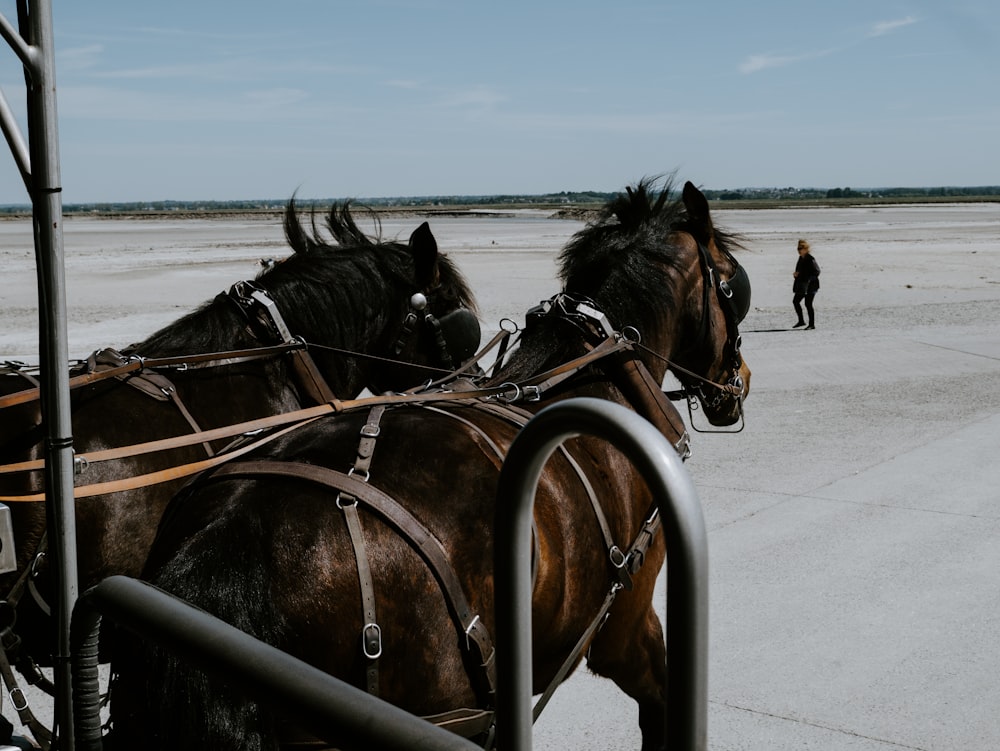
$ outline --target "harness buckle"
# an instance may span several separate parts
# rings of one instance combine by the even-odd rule
[[[370,423],[367,423],[361,427],[360,432],[361,436],[369,438],[377,438],[380,434],[381,429],[379,425]]]
[[[14,687],[9,693],[12,707],[15,711],[20,712],[28,708],[29,705],[25,695],[20,687]]]
[[[476,627],[480,619],[478,614],[473,617],[473,618],[465,630],[466,642],[466,646],[467,650],[471,651],[471,633]]]
[[[74,455],[73,460],[73,473],[75,476],[79,476],[85,473],[89,467],[89,461],[85,456],[79,455]]]
[[[378,659],[382,653],[381,628],[377,623],[372,622],[365,625],[362,630],[362,649],[364,654],[368,659],[373,660]]]
[[[537,385],[527,385],[522,387],[523,397],[525,401],[532,402],[537,402],[541,400],[541,388]]]

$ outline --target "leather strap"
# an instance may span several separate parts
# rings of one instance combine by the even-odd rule
[[[307,423],[328,412],[323,410],[319,415],[303,420],[298,417],[296,423],[232,451],[203,460],[142,475],[133,476],[117,480],[77,487],[73,490],[75,499],[130,490],[190,476],[206,470],[243,455]],[[0,496],[0,502],[45,502],[45,492],[35,494],[16,496]]]
[[[292,368],[296,375],[298,383],[305,395],[312,404],[322,404],[332,402],[337,397],[323,377],[307,349],[301,348],[292,350]]]
[[[550,699],[555,690],[559,686],[579,657],[588,646],[595,633],[606,620],[606,616],[615,599],[620,587],[614,585],[609,592],[597,614],[588,627],[581,636],[571,652],[545,690],[535,703],[533,707],[533,723],[538,718]]]
[[[33,737],[43,751],[47,751],[51,746],[52,736],[50,731],[35,716],[31,710],[27,700],[14,675],[5,649],[0,649],[0,675],[6,688],[6,692],[10,698],[12,706],[15,710],[21,723],[29,729]]]
[[[362,652],[367,661],[366,670],[366,690],[373,696],[379,696],[378,660],[382,653],[381,640],[381,631],[376,618],[374,587],[357,508],[357,499],[342,493],[338,498],[338,505],[343,512],[355,556],[362,599],[363,625],[361,634]]]
[[[588,498],[604,539],[611,568],[622,585],[628,589],[632,588],[631,578],[625,565],[626,561],[625,555],[616,543],[605,513],[592,484],[581,466],[564,444],[560,444],[556,449],[569,464],[580,481]],[[533,413],[514,405],[503,405],[492,403],[483,403],[478,406],[507,420],[520,429],[533,417]]]
[[[305,479],[351,495],[372,509],[394,526],[423,558],[441,586],[460,632],[465,635],[468,649],[475,643],[491,697],[495,693],[496,677],[495,654],[490,635],[478,615],[472,612],[457,576],[440,541],[409,512],[384,492],[354,476],[321,466],[301,463],[266,460],[247,461],[224,464],[204,480],[209,481],[235,476],[273,475]]]
[[[177,368],[181,369],[220,366],[267,358],[306,347],[304,343],[296,342],[291,344],[193,355],[157,358],[144,358],[133,355],[119,355],[124,364],[102,370],[89,372],[69,378],[70,389],[81,387],[112,378],[120,377],[145,368]],[[40,399],[40,390],[36,387],[0,397],[0,409]]]
[[[366,670],[366,688],[369,694],[379,696],[378,660],[382,654],[381,629],[377,622],[376,615],[374,586],[357,508],[357,497],[342,491],[337,498],[337,505],[343,512],[355,556],[362,601],[363,623],[361,637],[363,654],[367,661]],[[377,405],[370,411],[367,421],[360,431],[361,437],[355,463],[350,474],[358,476],[367,483],[376,440],[380,432],[379,422],[385,410],[385,405]]]
[[[616,357],[608,371],[614,383],[628,402],[634,409],[657,428],[671,443],[683,460],[690,456],[690,436],[681,415],[669,400],[643,362],[632,354],[628,356]]]

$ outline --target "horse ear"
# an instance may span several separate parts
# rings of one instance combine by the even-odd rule
[[[702,240],[706,240],[712,236],[713,228],[708,202],[703,193],[688,180],[683,187],[682,199],[690,219],[694,225],[703,231]]]
[[[409,241],[409,248],[413,258],[417,283],[423,289],[434,285],[437,281],[437,266],[438,246],[428,223],[424,221],[411,235]]]

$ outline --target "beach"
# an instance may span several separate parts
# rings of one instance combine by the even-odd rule
[[[689,416],[694,454],[687,463],[704,510],[710,550],[709,746],[713,751],[764,750],[1000,749],[1000,645],[1000,464],[995,460],[1000,425],[1000,203],[716,210],[715,223],[742,236],[745,249],[737,257],[752,278],[752,309],[741,326],[744,355],[753,373],[744,429],[736,434],[702,433],[699,413]],[[109,219],[68,217],[64,229],[70,358],[133,343],[260,270],[259,260],[288,253],[278,219]],[[498,329],[504,317],[523,324],[525,310],[557,292],[556,254],[582,223],[537,212],[514,212],[504,217],[432,217],[430,221],[440,248],[463,269],[479,299],[484,338]],[[589,676],[582,667],[556,694],[535,728],[535,749],[639,748],[635,705],[608,681]],[[37,299],[30,221],[0,220],[0,358],[38,362]],[[822,270],[815,331],[793,330],[792,279],[798,238],[808,239]],[[380,223],[383,236],[405,239],[423,218],[391,215]]]

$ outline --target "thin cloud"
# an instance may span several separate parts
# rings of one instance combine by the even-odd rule
[[[891,33],[901,28],[917,23],[919,19],[912,16],[908,16],[900,19],[877,22],[869,31],[867,35],[869,38],[883,36]]]
[[[757,54],[749,56],[739,66],[739,71],[743,74],[747,75],[769,69],[783,67],[827,56],[836,52],[842,51],[842,47],[798,55]],[[864,37],[873,38],[888,35],[902,28],[919,22],[919,18],[912,16],[875,23]]]
[[[508,100],[506,96],[491,87],[481,85],[455,91],[445,94],[441,101],[439,106],[462,110],[466,110],[472,113],[480,113],[493,110],[496,106]]]
[[[420,81],[404,79],[395,79],[384,82],[387,87],[399,89],[417,91],[422,89],[423,85]]]
[[[798,55],[786,55],[762,54],[751,55],[739,65],[739,71],[744,74],[752,74],[767,69],[782,67],[823,57],[831,54],[832,50],[826,50]]]
[[[84,46],[70,47],[56,52],[60,70],[84,70],[92,68],[98,64],[104,53],[104,46],[100,44],[92,44]]]

